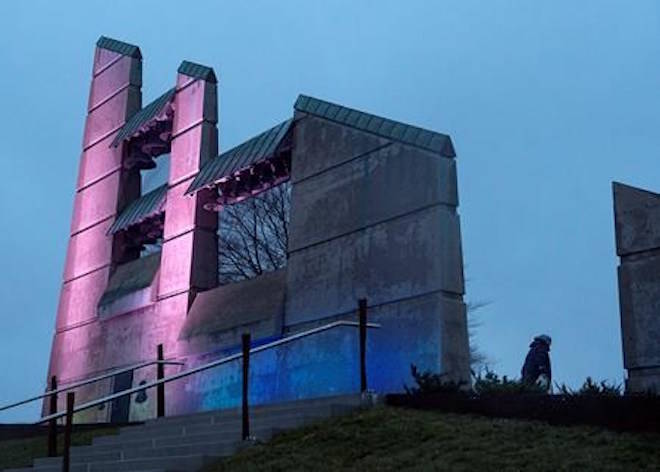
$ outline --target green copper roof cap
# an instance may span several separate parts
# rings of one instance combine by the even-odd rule
[[[187,61],[183,61],[178,69],[178,73],[186,75],[192,77],[200,79],[213,83],[217,83],[217,79],[212,68],[199,64]]]
[[[165,106],[173,100],[176,92],[175,88],[172,88],[144,107],[129,118],[114,138],[111,146],[116,147],[124,140],[131,137],[143,126],[158,116],[163,110]]]
[[[122,211],[108,230],[106,235],[110,235],[126,229],[164,211],[168,184],[163,185],[140,197],[133,201]]]
[[[106,49],[123,55],[141,59],[142,58],[141,53],[139,47],[134,45],[103,36],[101,36],[96,44],[98,48]]]
[[[397,141],[434,152],[446,157],[456,157],[451,139],[448,135],[442,134],[367,113],[300,94],[293,109],[323,118],[343,125],[348,126],[392,140]]]
[[[289,119],[235,147],[206,162],[194,179],[185,194],[191,194],[204,187],[213,185],[224,177],[229,176],[258,162],[271,158],[277,151],[293,124],[293,119]]]

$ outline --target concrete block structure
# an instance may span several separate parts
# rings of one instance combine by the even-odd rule
[[[621,258],[618,270],[619,292],[624,364],[628,374],[625,390],[637,393],[651,391],[660,392],[660,194],[647,191],[618,183],[613,183],[616,242],[617,255]]]
[[[167,367],[168,374],[235,353],[240,347],[240,334],[250,331],[254,346],[336,320],[356,319],[358,299],[367,299],[368,319],[383,326],[368,333],[367,366],[370,388],[380,391],[400,391],[405,383],[411,384],[410,365],[444,374],[452,380],[469,380],[469,351],[466,318],[455,153],[451,137],[303,95],[298,97],[287,120],[218,155],[218,81],[211,67],[184,61],[176,73],[174,87],[146,106],[141,105],[141,52],[136,46],[103,37],[97,43],[69,244],[49,369],[63,385],[155,358],[156,345],[163,344],[166,357],[183,362],[183,367]],[[343,327],[257,354],[251,361],[251,402],[262,403],[359,391],[357,329]],[[248,280],[220,285],[218,277],[219,220],[226,209],[281,185],[290,185],[290,212],[285,266]],[[166,385],[168,415],[236,405],[240,398],[240,365],[236,362]],[[97,421],[139,420],[154,415],[153,393],[148,392],[104,408],[85,412],[81,418]],[[154,379],[154,369],[142,369],[80,389],[77,401],[85,401]],[[142,191],[141,176],[169,155],[168,181],[150,191]],[[159,248],[151,252],[143,250],[152,244]]]

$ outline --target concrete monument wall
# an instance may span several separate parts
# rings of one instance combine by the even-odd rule
[[[613,188],[617,255],[621,258],[618,269],[619,293],[624,364],[628,373],[627,390],[633,392],[660,391],[660,194],[650,192],[615,182]]]
[[[156,358],[156,345],[163,344],[166,357],[183,362],[183,367],[166,367],[168,374],[238,352],[242,332],[250,332],[255,346],[334,320],[357,319],[358,299],[367,299],[368,321],[382,324],[379,330],[368,330],[367,371],[369,388],[384,392],[398,391],[411,382],[410,366],[445,374],[448,380],[469,380],[469,356],[455,159],[450,137],[303,96],[296,102],[293,120],[288,120],[218,157],[217,80],[211,68],[183,61],[176,77],[176,87],[141,109],[141,53],[136,46],[101,37],[97,46],[71,231],[49,371],[65,384]],[[251,362],[251,402],[260,403],[358,391],[358,330],[344,327],[257,354]],[[291,208],[288,232],[287,267],[249,280],[218,287],[217,210],[286,181],[291,183]],[[237,405],[240,398],[240,363],[236,362],[166,385],[167,415]],[[79,419],[92,422],[119,418],[140,420],[154,415],[154,391],[131,396],[130,401],[84,412]],[[155,379],[154,366],[76,390],[78,403]],[[154,167],[151,159],[164,152],[171,153],[168,184],[141,196],[139,169]],[[138,257],[141,245],[162,237],[161,253]],[[215,176],[191,192],[198,176]],[[334,110],[335,119],[315,110]]]
[[[403,381],[409,381],[410,364],[449,375],[455,379],[469,380],[469,360],[465,306],[462,300],[464,288],[455,160],[451,157],[385,138],[308,114],[296,112],[292,166],[292,199],[285,323],[287,330],[292,331],[326,320],[346,317],[354,319],[358,299],[367,298],[370,320],[381,323],[384,328],[371,332],[382,356],[374,358],[373,371],[385,373],[374,378],[374,388],[400,389]]]

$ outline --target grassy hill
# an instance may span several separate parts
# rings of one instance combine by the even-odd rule
[[[6,468],[11,468],[28,467],[32,465],[32,461],[36,458],[47,456],[47,437],[42,435],[32,437],[19,439],[13,439],[0,441],[0,471]],[[95,436],[99,436],[117,433],[117,428],[109,426],[102,426],[98,429],[83,431],[74,431],[71,442],[73,446],[88,445]],[[57,439],[58,451],[61,455],[64,442],[64,436],[61,432]]]
[[[426,470],[475,471],[515,471],[520,470],[541,471],[574,470],[585,471],[613,471],[660,470],[660,434],[619,433],[590,427],[562,427],[527,421],[500,419],[381,407],[343,418],[334,419],[299,430],[281,434],[268,444],[260,445],[247,449],[233,457],[206,468],[204,472],[229,471],[252,471],[303,470],[324,471],[347,470],[361,471],[370,470],[389,471]]]
[[[501,419],[384,407],[379,407],[346,417],[332,419],[301,429],[277,435],[270,443],[255,446],[205,469],[204,472],[231,471],[334,471],[338,470],[369,471],[445,470],[452,471],[617,471],[660,470],[660,434],[619,433],[591,427],[559,427],[537,422]],[[46,437],[0,441],[0,469],[29,465],[34,457],[46,456]],[[114,433],[113,428],[74,433],[73,444],[88,444],[94,435]]]

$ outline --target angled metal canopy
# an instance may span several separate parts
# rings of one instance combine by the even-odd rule
[[[374,115],[304,95],[299,96],[293,109],[313,115],[367,132],[395,141],[421,148],[438,153],[446,157],[455,157],[455,153],[450,136]]]
[[[123,141],[131,137],[147,124],[156,119],[164,112],[166,107],[173,100],[175,93],[175,88],[172,88],[133,115],[124,125],[119,131],[112,142],[111,147],[117,147]]]
[[[204,165],[191,184],[185,194],[191,194],[205,187],[210,187],[250,166],[273,157],[278,151],[293,123],[293,119],[289,119],[210,160]]]
[[[164,211],[167,189],[167,184],[165,184],[131,202],[121,213],[110,228],[107,234],[113,234],[126,229]]]

